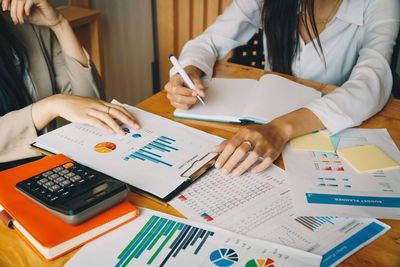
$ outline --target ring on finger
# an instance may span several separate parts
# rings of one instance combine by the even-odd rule
[[[112,107],[108,106],[107,107],[106,113],[109,114],[110,114],[110,110],[111,108]]]
[[[249,140],[245,140],[241,143],[247,144],[250,148],[250,150],[253,150],[253,145]]]

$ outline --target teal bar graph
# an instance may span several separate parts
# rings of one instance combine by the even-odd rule
[[[202,246],[206,243],[207,239],[213,236],[213,232],[202,229],[186,224],[181,223],[156,216],[152,216],[118,256],[116,267],[122,266],[120,267],[128,266],[130,262],[145,256],[147,264],[151,265],[163,250],[166,255],[162,260],[160,265],[161,267],[165,265],[171,257],[176,258],[182,253],[191,253],[186,251],[186,248],[190,246],[194,247],[194,252],[191,252],[196,255],[201,250]]]

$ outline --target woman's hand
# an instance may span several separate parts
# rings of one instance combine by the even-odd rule
[[[59,24],[64,18],[47,0],[2,0],[1,3],[3,11],[8,10],[10,11],[10,14],[14,24],[23,24],[26,19],[30,23],[41,26],[53,27]]]
[[[246,128],[242,129],[234,136],[231,139],[224,141],[218,146],[214,147],[213,152],[221,152],[215,164],[216,169],[222,168],[222,174],[228,174],[233,170],[232,174],[235,176],[240,176],[255,163],[259,160],[259,156],[263,158],[262,162],[253,167],[251,171],[255,173],[267,169],[280,154],[284,146],[289,141],[289,132],[281,125],[277,125],[271,122],[269,124]],[[238,164],[245,156],[249,152],[248,156],[238,165]]]
[[[233,170],[233,176],[239,176],[252,166],[261,157],[263,158],[262,162],[258,164],[251,169],[252,173],[260,172],[268,168],[280,154],[283,149],[285,144],[292,138],[311,132],[326,128],[323,124],[313,112],[306,108],[302,108],[275,119],[268,124],[242,129],[232,138],[223,142],[214,148],[213,152],[221,152],[215,164],[215,168],[222,168],[222,173],[227,174]],[[250,152],[246,158],[238,165],[239,162],[245,157],[248,152]]]
[[[179,109],[188,109],[194,104],[198,101],[197,96],[205,97],[205,90],[204,85],[201,79],[202,71],[196,67],[192,66],[188,66],[184,68],[186,72],[193,82],[196,87],[196,90],[193,90],[184,86],[184,82],[182,78],[179,74],[176,74],[170,78],[169,82],[165,86],[164,88],[167,92],[167,97],[170,101],[171,105]]]
[[[139,129],[140,126],[136,120],[124,107],[93,98],[70,95],[58,94],[47,98],[33,104],[32,107],[32,113],[33,121],[38,131],[42,129],[51,121],[57,117],[62,117],[72,122],[90,125],[109,133],[117,133],[121,135],[125,134],[120,125],[114,120],[116,119],[135,129]]]

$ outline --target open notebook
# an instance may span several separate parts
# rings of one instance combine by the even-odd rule
[[[204,99],[207,105],[197,104],[187,110],[176,109],[173,115],[176,117],[203,120],[237,123],[253,122],[263,124],[268,122],[280,116],[300,108],[307,104],[311,101],[321,97],[321,92],[314,89],[297,83],[277,75],[271,74],[266,74],[258,80],[250,79],[239,79],[213,78],[206,86],[206,96]]]

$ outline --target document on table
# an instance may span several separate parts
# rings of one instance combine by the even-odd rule
[[[116,134],[108,134],[91,126],[72,123],[43,135],[37,138],[34,146],[56,153],[62,153],[73,160],[118,179],[159,198],[166,200],[183,185],[187,184],[188,177],[217,155],[210,152],[213,147],[224,139],[144,111],[128,105],[122,105],[136,117],[142,126],[138,131],[123,125],[126,135],[122,137]]]
[[[106,266],[171,266],[175,267],[200,266],[245,266],[249,267],[266,266],[284,266],[288,267],[295,266],[299,267],[320,266],[321,256],[266,241],[259,240],[240,235],[209,225],[194,222],[146,209],[141,209],[139,217],[134,220],[99,238],[87,244],[77,252],[65,266],[67,267]]]
[[[297,189],[292,191],[296,212],[306,215],[349,216],[400,219],[400,168],[363,173],[359,173],[337,154],[303,151],[294,151],[287,145],[283,152],[283,158],[285,165],[288,182],[292,188]],[[374,144],[393,160],[398,163],[400,162],[400,153],[386,129],[349,129],[339,133],[340,139],[337,150],[352,147]],[[377,155],[365,154],[361,156],[372,157]],[[372,161],[369,157],[366,161]]]
[[[239,177],[222,175],[218,170],[214,169],[203,176],[202,179],[191,185],[178,196],[169,202],[175,208],[186,217],[193,220],[207,222],[220,227],[240,234],[273,242],[299,249],[323,256],[321,266],[331,266],[339,263],[359,249],[386,232],[390,227],[374,219],[362,219],[327,216],[303,216],[294,212],[292,199],[289,188],[286,182],[284,171],[274,165],[262,173],[252,174],[248,172]]]

